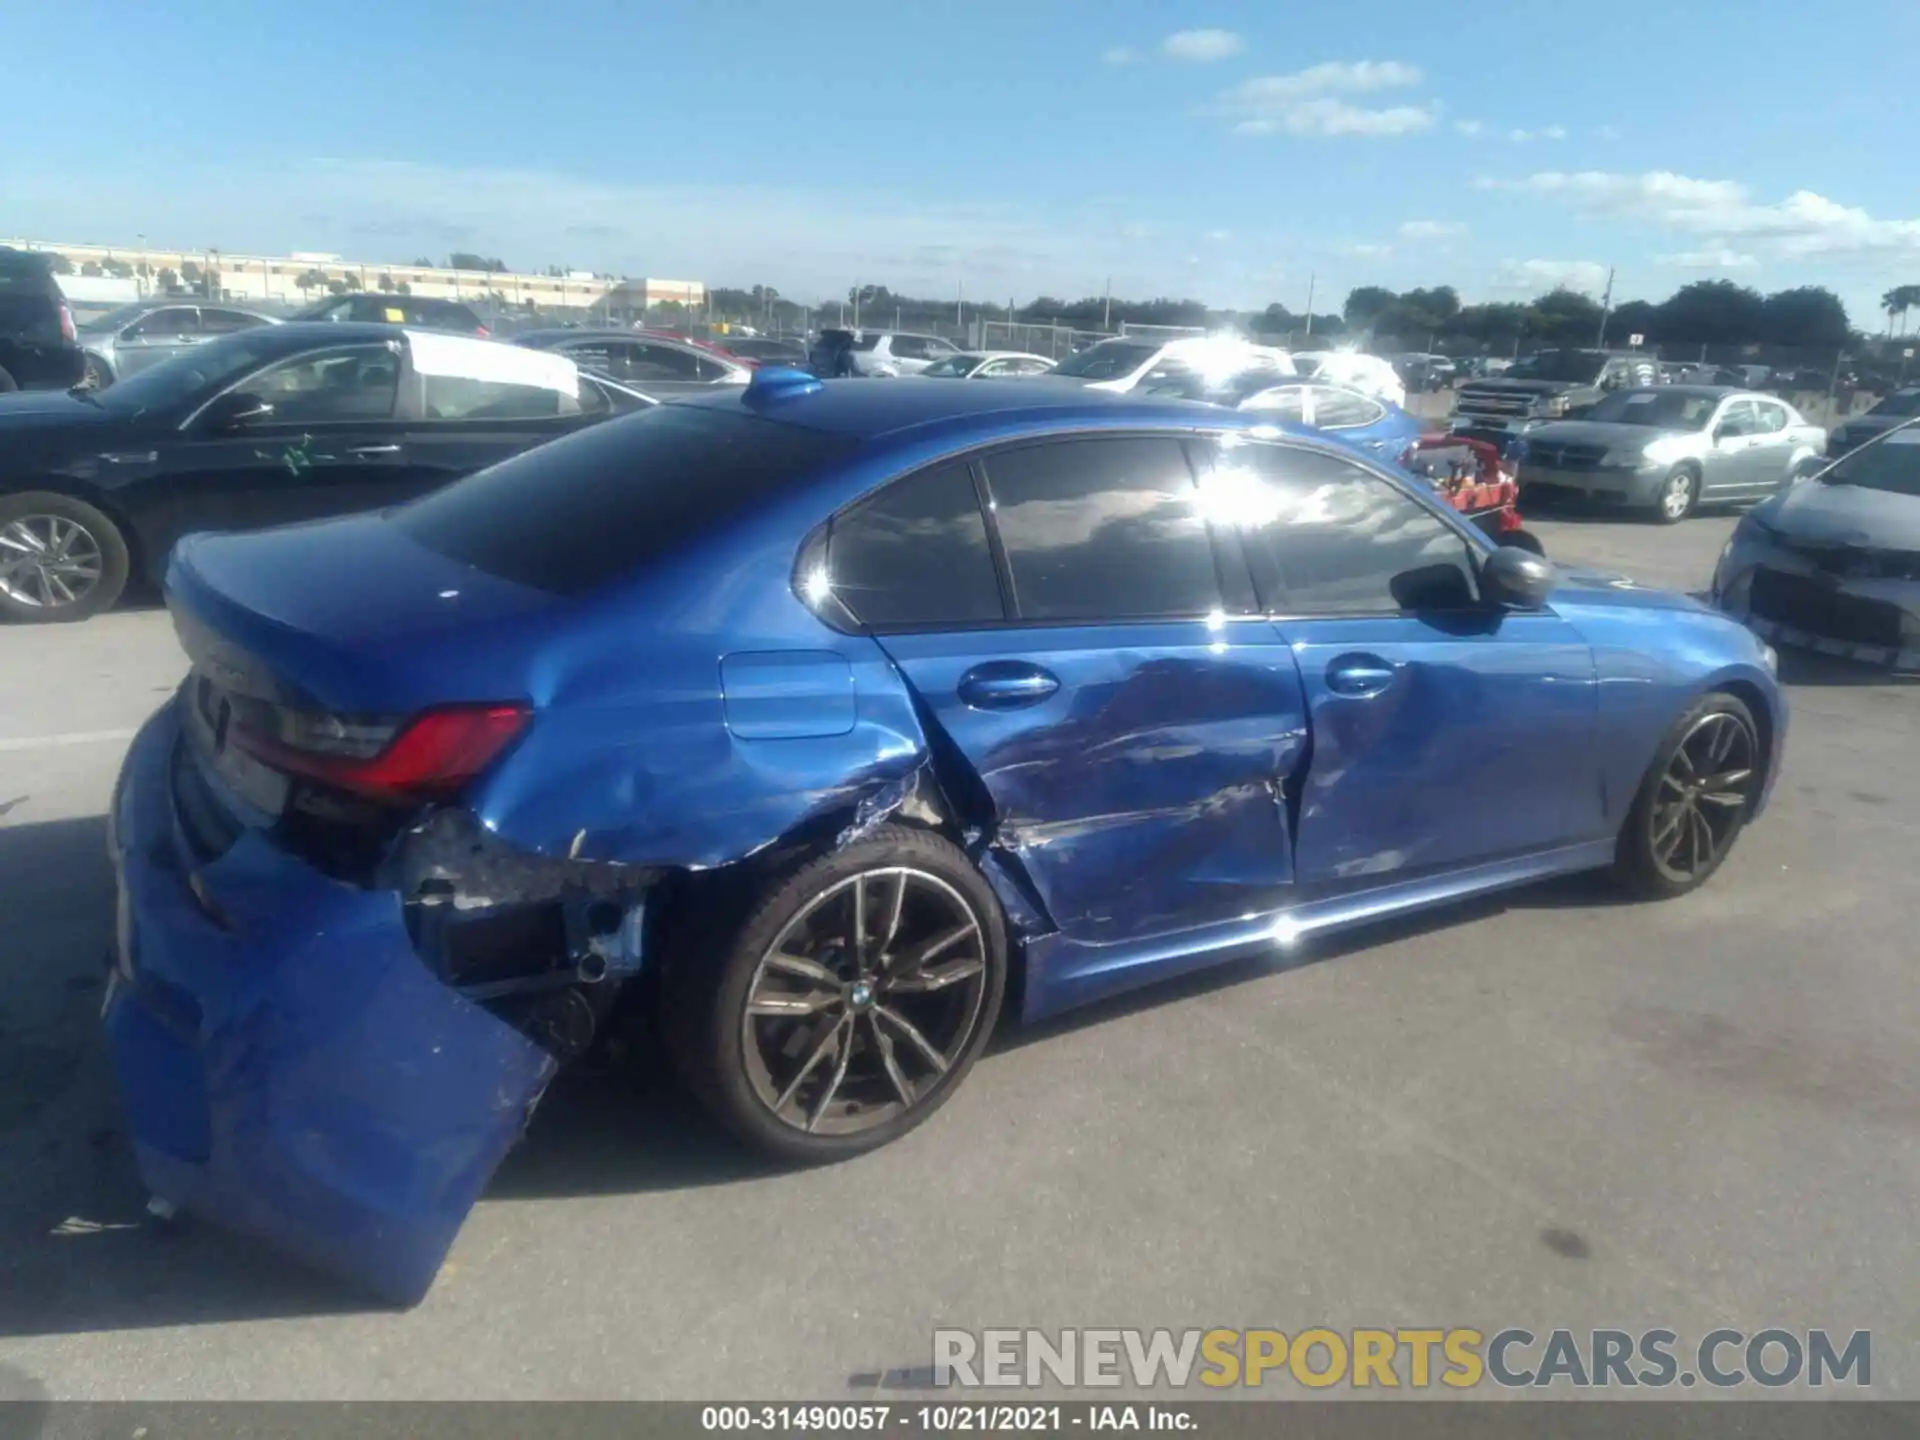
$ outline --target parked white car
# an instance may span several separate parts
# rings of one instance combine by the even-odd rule
[[[1048,375],[1076,381],[1091,389],[1127,392],[1153,383],[1198,380],[1204,390],[1226,385],[1251,372],[1263,371],[1279,377],[1297,374],[1292,359],[1283,349],[1255,344],[1237,337],[1199,337],[1162,342],[1136,336],[1118,336],[1097,343],[1059,362]]]
[[[958,353],[957,347],[941,337],[907,332],[864,331],[852,343],[848,356],[853,373],[860,376],[887,377],[916,374],[936,363]]]
[[[924,378],[1021,378],[1052,371],[1054,360],[1027,352],[988,350],[984,351],[962,351],[936,361],[917,373]]]
[[[1383,358],[1354,351],[1329,350],[1294,352],[1292,359],[1300,373],[1330,382],[1403,408],[1407,401],[1405,384],[1391,364]]]

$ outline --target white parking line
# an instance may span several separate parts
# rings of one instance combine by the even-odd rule
[[[129,742],[138,733],[137,729],[116,729],[36,737],[0,738],[0,753],[19,752],[70,746]]]

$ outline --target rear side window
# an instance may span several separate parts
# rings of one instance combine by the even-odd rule
[[[550,418],[579,413],[578,393],[563,395],[554,389],[512,382],[437,375],[422,376],[425,416],[431,420],[516,420]]]
[[[985,462],[996,522],[1010,568],[1017,613],[1026,620],[1099,621],[1200,616],[1222,606],[1211,540],[1199,508],[1192,473],[1180,442],[1168,436],[1064,441],[996,453]]]
[[[1237,521],[1244,543],[1253,548],[1268,610],[1298,615],[1385,614],[1469,609],[1475,602],[1478,581],[1467,542],[1427,508],[1360,466],[1315,450],[1275,444],[1247,443],[1222,446],[1209,485],[1218,495],[1220,513]]]
[[[392,524],[424,547],[508,580],[563,596],[583,594],[711,532],[769,501],[797,479],[849,453],[856,441],[742,415],[685,406],[658,406],[523,453],[393,512]]]
[[[1314,392],[1314,423],[1317,427],[1329,429],[1359,428],[1372,424],[1381,419],[1386,411],[1379,404],[1358,394],[1331,388],[1321,388]]]
[[[826,566],[834,595],[861,624],[877,629],[958,626],[1001,621],[1003,613],[985,522],[967,466],[950,464],[903,477],[833,522]]]

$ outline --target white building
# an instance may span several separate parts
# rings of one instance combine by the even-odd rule
[[[359,290],[409,293],[420,297],[483,301],[543,310],[572,309],[637,320],[649,306],[675,302],[697,311],[706,304],[706,288],[702,282],[657,279],[611,280],[576,271],[557,276],[362,262],[330,254],[299,252],[286,256],[258,256],[217,250],[185,251],[140,245],[114,247],[0,237],[0,244],[64,256],[77,274],[94,265],[109,277],[124,270],[137,280],[142,293],[159,293],[169,277],[183,289],[198,291],[206,276],[218,277],[213,288],[221,298],[237,301],[275,301],[297,304],[326,295],[335,282],[347,282]]]

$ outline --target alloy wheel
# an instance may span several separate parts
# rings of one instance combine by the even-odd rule
[[[965,1054],[981,1023],[989,978],[987,937],[980,918],[956,888],[924,869],[879,867],[839,881],[806,902],[763,954],[748,987],[741,1040],[747,1075],[756,1098],[781,1122],[809,1135],[853,1135],[873,1129],[927,1101]]]
[[[82,602],[100,583],[105,565],[100,541],[81,523],[63,515],[25,515],[0,527],[0,594],[22,605],[49,610],[61,609]]]
[[[1758,746],[1755,733],[1739,715],[1717,710],[1700,718],[1680,741],[1661,776],[1651,809],[1651,849],[1655,864],[1670,880],[1685,881],[1704,874],[1717,865],[1743,821],[1752,796]]]
[[[1687,514],[1693,503],[1692,489],[1694,481],[1690,472],[1680,471],[1671,476],[1662,492],[1660,504],[1664,515],[1670,520],[1679,520]]]

